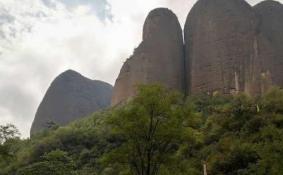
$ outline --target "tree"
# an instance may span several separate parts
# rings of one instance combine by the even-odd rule
[[[178,143],[180,143],[182,139],[182,135],[184,131],[182,109],[183,99],[181,95],[177,93],[169,91],[168,90],[157,85],[150,86],[143,86],[139,87],[138,95],[128,104],[117,109],[109,120],[110,127],[111,127],[114,134],[121,140],[121,144],[108,155],[107,160],[116,164],[119,159],[118,165],[128,167],[129,171],[124,170],[124,174],[147,175],[155,175],[159,174],[160,168],[164,165],[169,165],[170,159],[174,152],[178,151]]]
[[[2,144],[6,142],[7,140],[17,138],[21,135],[20,134],[18,130],[15,125],[11,124],[6,124],[8,125],[0,125],[0,144]]]
[[[38,162],[36,162],[19,170],[17,174],[20,175],[51,175],[49,174],[56,175],[70,175],[74,174],[74,165],[72,160],[67,154],[67,153],[60,150],[55,150],[42,156],[42,161]]]
[[[264,110],[270,113],[283,113],[283,90],[279,88],[273,87],[265,94],[264,95],[261,101],[262,108],[264,108]]]
[[[14,161],[16,154],[15,148],[19,141],[19,138],[20,134],[17,128],[12,124],[9,124],[5,125],[0,125],[0,169],[4,167],[7,167],[7,165]]]

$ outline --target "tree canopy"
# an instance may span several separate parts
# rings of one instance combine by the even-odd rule
[[[244,94],[234,96],[210,95],[202,94],[185,98],[180,94],[157,85],[140,86],[137,96],[125,104],[91,115],[81,120],[64,127],[58,127],[35,135],[30,139],[21,140],[17,138],[17,130],[13,127],[1,127],[1,137],[2,141],[0,158],[0,174],[7,175],[51,174],[102,175],[202,175],[206,170],[208,175],[212,174],[225,175],[248,175],[252,174],[263,175],[282,175],[283,167],[283,90],[276,88],[272,89],[262,97],[250,97]]]

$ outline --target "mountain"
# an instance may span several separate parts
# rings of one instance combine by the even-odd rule
[[[257,16],[259,20],[259,24],[257,29],[258,35],[256,42],[256,48],[257,50],[255,56],[257,56],[259,70],[257,74],[260,76],[260,82],[254,86],[259,87],[264,90],[270,86],[276,86],[283,87],[283,43],[283,5],[277,1],[268,0],[260,3],[254,6],[253,9]]]
[[[53,124],[61,125],[65,125],[75,120],[79,119],[88,115],[94,112],[105,108],[109,106],[111,101],[112,90],[112,86],[109,84],[101,81],[93,80],[87,78],[76,72],[72,70],[68,70],[57,77],[51,84],[38,108],[30,131],[31,135],[49,127]]]
[[[151,11],[145,22],[143,32],[143,41],[123,66],[115,84],[112,97],[112,86],[106,83],[89,79],[72,70],[65,71],[53,81],[39,107],[30,134],[35,134],[41,130],[52,127],[48,131],[27,139],[18,139],[18,131],[14,125],[0,126],[0,175],[48,175],[52,174],[69,175],[87,175],[94,174],[111,175],[115,174],[178,175],[184,174],[195,175],[205,174],[222,175],[255,175],[283,175],[283,20],[283,5],[274,1],[264,1],[252,7],[243,0],[199,0],[190,11],[185,26],[183,40],[181,27],[175,14],[168,9],[161,8]],[[100,110],[109,106],[111,99],[114,107],[107,110]],[[176,90],[185,93],[185,97],[175,93]],[[53,124],[67,125],[63,127],[53,127]],[[139,84],[149,85],[137,88]]]
[[[187,79],[189,90],[192,94],[203,92],[213,93],[218,92],[226,94],[236,93],[240,91],[248,91],[247,86],[249,82],[248,70],[251,62],[253,52],[252,48],[257,26],[257,18],[251,7],[245,0],[199,0],[194,6],[188,15],[184,30],[186,54]]]
[[[189,13],[184,28],[184,40],[183,42],[181,28],[175,14],[167,9],[159,8],[150,12],[144,24],[143,37],[143,41],[130,58],[126,60],[116,81],[114,88],[112,100],[112,105],[116,105],[121,103],[134,96],[136,92],[136,86],[140,84],[161,84],[167,87],[181,92],[187,95],[203,93],[212,94],[218,93],[232,95],[242,92],[254,96],[260,95],[268,91],[272,86],[283,87],[283,44],[283,5],[278,2],[269,0],[264,1],[253,7],[248,4],[245,0],[198,0]]]
[[[150,12],[146,19],[143,29],[143,40],[139,47],[135,50],[133,54],[124,64],[116,81],[113,92],[112,105],[116,105],[135,95],[136,91],[136,86],[140,84],[146,84],[159,83],[171,89],[175,89],[180,91],[184,91],[184,61],[183,42],[182,29],[175,14],[167,8],[159,8]]]

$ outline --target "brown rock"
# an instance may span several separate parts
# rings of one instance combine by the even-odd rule
[[[160,8],[150,12],[145,22],[143,30],[143,40],[132,56],[125,62],[116,81],[114,88],[112,100],[112,105],[116,105],[135,95],[136,91],[136,86],[140,84],[161,84],[169,88],[175,89],[183,92],[184,88],[184,55],[183,46],[182,29],[175,14],[168,9]]]
[[[199,0],[194,6],[188,16],[184,30],[185,36],[186,64],[187,70],[186,70],[188,89],[192,94],[203,92],[211,93],[218,92],[226,94],[236,93],[240,91],[244,91],[249,92],[250,88],[249,84],[251,76],[250,69],[251,62],[256,62],[253,57],[253,52],[254,42],[256,35],[256,29],[258,22],[257,18],[250,5],[243,0]]]
[[[256,82],[253,86],[261,89],[257,90],[262,93],[266,91],[270,86],[276,86],[283,87],[283,25],[283,5],[275,1],[268,0],[260,3],[253,7],[254,10],[259,20],[259,25],[257,31],[257,38],[254,42],[254,45],[256,45],[254,53],[257,61],[257,72],[258,76]]]
[[[35,134],[42,130],[47,129],[51,123],[59,125],[65,125],[75,120],[79,119],[88,115],[94,112],[105,108],[110,106],[112,91],[112,87],[110,84],[100,81],[95,80],[91,80],[87,78],[72,70],[68,70],[57,77],[52,83],[46,93],[42,101],[37,110],[31,129],[31,135]]]

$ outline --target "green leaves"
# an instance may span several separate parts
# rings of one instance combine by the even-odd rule
[[[2,144],[6,142],[7,140],[12,139],[19,138],[20,136],[20,134],[18,130],[15,125],[11,124],[6,124],[8,125],[0,125],[0,144]]]
[[[56,175],[70,175],[74,174],[74,164],[71,158],[69,157],[68,157],[67,153],[60,150],[55,150],[42,156],[42,160],[40,162],[36,162],[19,170],[17,173],[19,175],[51,175],[49,174]]]
[[[172,153],[177,151],[178,145],[181,141],[184,127],[183,126],[182,104],[182,99],[180,95],[174,92],[171,92],[157,85],[151,86],[142,86],[139,88],[139,92],[136,98],[135,98],[125,106],[120,107],[114,111],[113,115],[108,119],[113,134],[118,135],[122,141],[121,145],[116,148],[108,155],[108,159],[115,159],[120,165],[127,164],[129,170],[132,174],[147,175],[153,175],[158,174],[160,167],[168,162]]]
[[[206,162],[208,174],[231,175],[248,175],[252,174],[263,175],[281,175],[283,171],[283,90],[274,88],[262,97],[253,98],[242,94],[232,97],[217,95],[212,96],[204,95],[190,97],[185,100],[182,95],[157,85],[140,86],[137,96],[124,105],[94,114],[80,121],[34,136],[29,140],[21,140],[17,139],[16,129],[10,125],[6,127],[1,127],[1,136],[3,144],[0,145],[0,174],[4,174],[35,175],[53,174],[63,175],[67,174],[86,175],[187,175],[203,175],[203,163]]]

